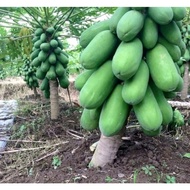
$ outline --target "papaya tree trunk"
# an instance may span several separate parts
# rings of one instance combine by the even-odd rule
[[[34,96],[36,99],[38,95],[36,87],[33,88],[34,94]]]
[[[183,100],[187,98],[188,93],[189,79],[189,63],[188,61],[185,65],[185,70],[183,78],[184,82],[184,84],[183,88],[181,92],[181,99]]]
[[[53,120],[57,120],[59,115],[59,104],[58,89],[58,85],[57,81],[50,80],[49,82],[50,84],[50,95],[51,111],[51,119]]]
[[[113,163],[113,162],[116,157],[117,152],[120,146],[121,146],[122,140],[122,136],[121,134],[110,137],[107,137],[102,134],[101,133],[100,141],[99,139],[98,144],[91,160],[89,164],[90,167],[102,167],[106,165],[106,164]]]

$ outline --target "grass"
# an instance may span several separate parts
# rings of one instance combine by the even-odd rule
[[[5,153],[5,158],[3,167],[1,168],[4,173],[4,178],[0,180],[0,182],[5,182],[15,177],[15,173],[11,171],[15,170],[19,172],[20,174],[30,176],[35,176],[36,174],[35,166],[47,159],[52,157],[52,162],[49,162],[49,167],[54,167],[52,168],[57,169],[61,164],[61,158],[57,155],[63,144],[67,142],[60,139],[59,137],[55,138],[44,139],[43,134],[47,132],[48,125],[49,111],[48,105],[43,105],[39,100],[38,104],[34,104],[34,102],[21,102],[20,100],[17,111],[14,113],[15,117],[15,122],[11,130],[11,134],[10,138],[8,142],[8,147],[6,155]],[[12,163],[10,166],[10,162]]]
[[[15,112],[14,114],[17,120],[23,120],[23,124],[22,124],[18,126],[16,121],[12,129],[12,134],[11,139],[20,138],[22,138],[31,134],[31,133],[39,131],[42,127],[47,117],[47,116],[44,111],[49,105],[35,104],[32,102],[18,102],[18,108]],[[40,114],[40,118],[39,116]],[[29,116],[31,117],[28,117]]]

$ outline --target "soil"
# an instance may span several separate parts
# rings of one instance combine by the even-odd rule
[[[88,165],[93,155],[92,145],[98,141],[100,137],[100,131],[96,130],[92,132],[85,131],[80,126],[80,118],[82,110],[77,101],[77,93],[71,86],[72,96],[71,95],[72,104],[63,95],[67,93],[60,90],[60,115],[57,121],[50,120],[50,111],[49,102],[44,100],[39,97],[35,99],[32,94],[27,95],[27,89],[24,93],[20,93],[19,101],[19,109],[15,114],[14,126],[10,132],[11,137],[4,153],[0,159],[0,182],[3,183],[93,183],[190,183],[190,158],[183,156],[187,153],[190,153],[190,129],[189,108],[178,108],[184,116],[185,124],[175,130],[171,131],[166,130],[156,137],[149,137],[144,135],[140,129],[133,113],[131,113],[122,144],[117,153],[117,157],[112,164],[108,164],[102,168],[90,168]],[[178,100],[182,101],[178,96]],[[7,94],[6,99],[9,99]]]

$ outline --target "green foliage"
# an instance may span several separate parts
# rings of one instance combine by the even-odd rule
[[[170,131],[174,133],[174,134],[178,134],[179,133],[179,129],[184,125],[185,121],[184,122],[184,117],[178,109],[175,109],[173,113],[173,118],[171,123],[169,123],[168,127],[168,131]]]
[[[106,176],[105,181],[107,183],[111,183],[115,182],[126,183],[127,181],[128,180],[122,179],[111,178],[110,176]]]
[[[175,109],[174,113],[174,117],[173,121],[177,126],[181,126],[184,125],[184,117],[178,109]]]
[[[109,177],[111,176],[106,176],[105,181],[107,183],[109,183],[113,181],[113,178]]]
[[[22,67],[21,69],[23,62],[21,60],[7,61],[1,61],[0,59],[0,74],[1,78],[0,76],[1,79],[5,79],[6,77],[15,76],[21,76],[22,74]]]
[[[110,7],[76,7],[74,11],[72,16],[70,17],[69,22],[69,27],[71,35],[76,36],[80,36],[83,31],[91,25],[101,19],[99,18],[103,16],[103,15],[107,15],[104,19],[107,17],[110,17],[112,13],[113,13],[116,8]]]
[[[0,7],[0,38],[3,40],[0,40],[0,59],[8,59],[17,63],[16,59],[23,59],[24,55],[29,55],[31,52],[32,44],[31,40],[32,38],[32,34],[37,26],[43,25],[44,28],[52,24],[59,25],[56,30],[62,31],[60,39],[63,43],[64,48],[69,48],[72,46],[65,40],[73,37],[77,40],[80,36],[83,31],[87,28],[94,23],[99,21],[103,19],[107,19],[115,11],[116,7],[76,7],[72,8],[68,7]],[[68,65],[69,71],[71,73],[78,73],[81,68],[78,62],[79,52],[79,46],[73,46],[71,51],[66,52],[70,55],[70,61]],[[71,11],[72,12],[69,18],[67,18]],[[9,75],[9,71],[5,73]],[[18,73],[13,75],[19,75]],[[64,19],[66,21],[64,24]]]
[[[53,157],[52,164],[54,168],[55,169],[56,169],[60,166],[62,162],[60,158],[59,159],[59,155],[58,157],[57,155]]]
[[[183,157],[188,158],[190,158],[190,153],[185,153],[183,156]]]
[[[155,170],[155,167],[152,165],[147,165],[143,167],[142,168],[142,169],[146,175],[152,176],[152,170]]]
[[[174,176],[166,175],[165,182],[168,183],[176,183],[176,178]]]

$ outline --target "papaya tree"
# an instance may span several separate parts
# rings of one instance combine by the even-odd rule
[[[190,21],[189,23],[190,17],[190,12],[189,8],[187,8],[187,12],[186,16],[183,20],[182,26],[181,29],[182,34],[182,38],[186,46],[186,49],[184,55],[182,55],[182,58],[178,63],[181,74],[182,75],[184,80],[184,84],[183,89],[181,93],[181,99],[183,99],[183,100],[187,98],[189,85],[189,70],[190,52]]]
[[[82,51],[78,62],[83,66],[84,70],[76,79],[75,86],[79,91],[79,102],[83,109],[80,121],[81,126],[86,130],[91,131],[95,129],[99,129],[101,134],[95,151],[89,165],[95,167],[102,167],[109,163],[113,162],[117,155],[117,153],[122,141],[121,137],[125,135],[126,129],[129,122],[131,112],[135,115],[143,134],[151,137],[160,135],[162,131],[163,126],[167,126],[173,119],[173,110],[167,99],[177,92],[181,92],[183,85],[183,79],[175,63],[179,60],[185,51],[185,45],[182,39],[180,28],[181,23],[186,14],[186,7],[118,7],[109,18],[94,24],[85,30],[80,37],[80,43]]]
[[[105,12],[110,9],[102,8],[90,8],[78,7],[74,8],[66,7],[34,7],[6,8],[6,7],[0,9],[2,17],[1,22],[2,25],[10,27],[14,29],[17,27],[20,35],[14,36],[14,38],[11,37],[15,43],[20,42],[20,48],[14,48],[21,51],[20,55],[25,54],[29,55],[29,59],[31,67],[36,67],[36,76],[40,83],[40,89],[43,91],[46,98],[50,98],[51,106],[51,118],[56,120],[59,114],[58,89],[59,86],[68,89],[69,82],[68,77],[68,70],[67,66],[69,62],[69,57],[65,50],[68,47],[63,44],[63,40],[71,37],[78,38],[83,30],[88,26],[97,15],[101,15],[101,11]],[[29,85],[34,84],[37,86],[36,82],[33,83],[34,78],[30,76],[25,77],[26,81]],[[32,68],[27,67],[30,70],[25,73],[31,73]],[[26,53],[22,51],[24,50],[28,51]],[[18,53],[15,55],[19,55]],[[24,68],[26,71],[26,67]]]

